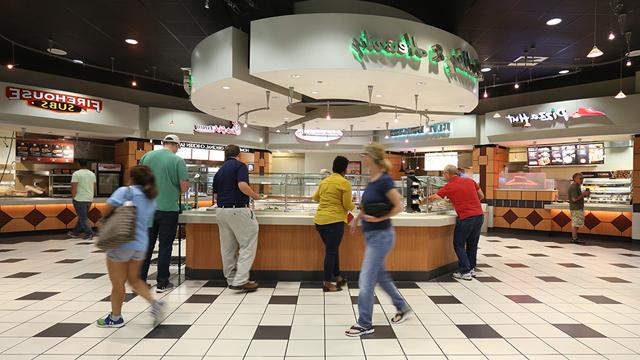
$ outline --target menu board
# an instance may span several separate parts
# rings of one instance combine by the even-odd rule
[[[30,161],[56,163],[72,163],[74,160],[74,144],[58,141],[38,140],[23,140],[16,143],[16,157],[23,161]]]
[[[529,147],[527,152],[528,156],[528,166],[546,166],[569,165],[579,165],[604,164],[604,143],[594,143],[592,144],[573,144],[551,145],[535,147]]]

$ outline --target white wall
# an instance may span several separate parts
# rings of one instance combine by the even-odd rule
[[[305,164],[305,155],[301,153],[275,152],[272,154],[272,158],[271,173],[303,173]]]
[[[331,170],[334,158],[339,155],[345,156],[351,161],[361,161],[360,153],[321,153],[305,153],[304,170],[305,173],[319,173],[321,169]],[[363,168],[363,173],[367,170]]]

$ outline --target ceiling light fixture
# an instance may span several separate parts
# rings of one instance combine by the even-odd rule
[[[514,88],[516,89],[520,89],[518,88],[520,87],[518,83],[517,82],[514,84]]]
[[[570,72],[568,69],[562,69],[564,70],[560,70],[559,73],[560,74],[566,74]]]
[[[397,105],[395,105],[395,109],[394,114],[395,112],[394,119],[394,123],[398,123],[398,116],[397,109]]]
[[[378,98],[382,98],[384,96],[381,94],[376,94],[375,96]]]
[[[615,33],[611,30],[610,29],[608,36],[608,40],[614,40],[616,38]]]
[[[226,90],[230,90],[232,88],[229,86],[222,86],[222,89]]]
[[[486,87],[485,87],[483,95],[483,98],[488,98],[488,93]]]
[[[485,67],[481,69],[481,72],[487,72],[491,71],[491,68],[489,67]]]
[[[67,55],[67,52],[64,50],[57,48],[49,47],[51,48],[47,48],[47,52],[54,55],[63,56]]]
[[[331,120],[330,110],[330,106],[329,102],[327,102],[326,119],[327,120]]]
[[[384,123],[386,124],[386,130],[385,137],[383,138],[388,139],[390,138],[389,126],[389,122]]]
[[[205,4],[204,7],[205,9],[209,9],[210,7],[210,0],[205,0]]]
[[[83,61],[78,59],[74,59],[73,62],[79,64],[84,64],[84,63]]]
[[[261,137],[259,139],[260,144],[261,143],[265,140]]]
[[[495,112],[497,113],[494,113],[493,117],[494,119],[499,118],[501,118],[501,114],[499,112]]]
[[[545,23],[549,26],[554,26],[559,24],[563,21],[562,20],[561,18],[553,18],[551,19],[550,19]]]
[[[128,44],[133,45],[137,45],[139,42],[137,40],[130,38],[126,39],[125,38],[125,42]]]
[[[407,137],[404,141],[405,143],[409,143],[409,139]]]
[[[416,84],[420,86],[424,85],[424,82],[422,81],[418,81]]]
[[[133,81],[132,79],[131,86],[136,87],[138,86],[136,85],[138,85],[136,80],[134,79]]]
[[[301,78],[301,75],[299,74],[292,74],[291,77],[296,79]]]
[[[629,59],[627,59],[626,64],[627,67],[630,67],[632,64],[631,60]]]
[[[8,63],[6,66],[8,70],[12,70],[16,65],[15,60],[15,46],[13,42],[11,44],[11,63]]]
[[[594,38],[594,45],[590,52],[587,54],[587,58],[595,58],[603,55],[604,53],[598,48],[596,44],[597,24],[597,0],[594,0],[594,30],[593,34]]]
[[[8,70],[12,70],[14,68],[14,64],[7,64],[6,66]]]
[[[626,98],[626,94],[622,91],[622,69],[623,71],[622,63],[622,59],[620,62],[620,68],[619,87],[619,93],[613,98],[618,99],[622,99]]]

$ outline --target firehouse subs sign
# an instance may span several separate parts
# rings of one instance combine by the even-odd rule
[[[85,112],[91,110],[98,112],[102,112],[103,104],[101,100],[66,94],[32,89],[7,86],[4,92],[8,100],[20,100],[25,101],[28,105],[42,109],[56,112],[71,113],[76,113]]]
[[[401,35],[398,39],[387,39],[377,38],[368,34],[367,31],[362,31],[360,36],[352,39],[351,50],[357,60],[362,63],[366,60],[369,54],[376,54],[391,57],[403,57],[407,59],[418,61],[428,61],[434,64],[443,62],[445,71],[448,75],[455,73],[466,77],[475,81],[481,76],[480,67],[480,61],[476,58],[472,58],[470,53],[459,48],[453,49],[445,49],[441,44],[434,44],[426,48],[420,47],[415,40],[414,36],[406,33]]]

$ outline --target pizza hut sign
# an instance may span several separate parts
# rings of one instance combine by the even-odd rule
[[[103,106],[102,101],[85,97],[33,89],[6,86],[5,93],[8,100],[20,100],[24,101],[29,105],[38,108],[55,112],[72,113],[78,113],[91,110],[98,112],[102,112]]]
[[[547,122],[559,120],[563,120],[567,123],[571,118],[575,119],[583,117],[602,116],[607,115],[603,112],[590,107],[580,107],[570,115],[568,111],[564,108],[556,109],[552,109],[548,112],[511,114],[506,116],[507,119],[513,127],[532,127],[531,121]]]

